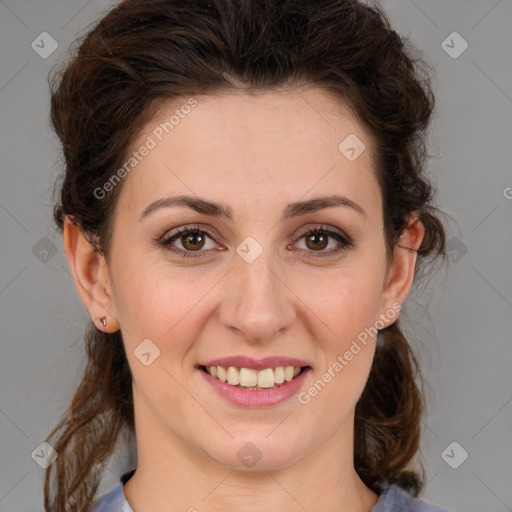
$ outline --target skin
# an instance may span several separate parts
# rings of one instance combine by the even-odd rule
[[[316,87],[249,94],[237,93],[198,97],[198,105],[125,177],[113,220],[114,232],[108,260],[94,252],[78,229],[67,220],[64,232],[65,250],[78,291],[97,327],[110,333],[120,328],[132,372],[138,456],[138,470],[123,489],[133,510],[259,511],[263,510],[368,512],[379,497],[362,483],[353,466],[353,427],[355,407],[369,375],[376,342],[374,337],[308,404],[300,404],[296,396],[272,407],[254,408],[235,406],[213,392],[194,365],[211,359],[236,354],[259,358],[277,355],[302,358],[314,368],[302,390],[308,389],[350,346],[354,339],[407,297],[413,281],[416,251],[396,246],[391,263],[386,260],[381,193],[373,171],[371,137],[339,99]],[[196,224],[210,227],[216,238],[207,237],[200,257],[183,258],[154,243],[175,228]],[[233,219],[203,215],[183,206],[158,209],[139,222],[140,213],[154,200],[179,194],[194,195],[230,206]],[[288,203],[336,193],[348,197],[364,209],[364,216],[348,206],[338,206],[280,221],[283,210]],[[338,254],[328,252],[340,244],[334,237],[318,250],[301,235],[307,228],[321,226],[348,235],[354,244]],[[355,161],[349,161],[337,147],[351,133],[366,144],[366,149]],[[419,248],[425,229],[414,215],[400,242],[411,249]],[[247,236],[252,236],[264,251],[251,265],[234,251]],[[162,351],[149,367],[142,364],[133,351],[147,337]],[[161,119],[167,119],[184,101],[164,104],[158,117],[144,129],[134,147],[138,148]],[[247,469],[236,455],[250,441],[263,455],[255,465]],[[173,244],[176,249],[187,250],[178,237]],[[107,317],[106,328],[98,320]],[[397,320],[398,313],[383,325]]]

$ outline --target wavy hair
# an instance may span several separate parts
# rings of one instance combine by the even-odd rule
[[[427,64],[413,44],[394,31],[385,12],[379,5],[347,0],[123,0],[99,19],[86,34],[78,38],[67,62],[50,76],[52,126],[61,141],[65,168],[53,214],[57,227],[62,231],[66,215],[76,223],[94,247],[108,258],[114,208],[122,188],[122,182],[101,200],[94,194],[123,163],[143,127],[153,118],[162,102],[183,96],[235,91],[256,92],[286,86],[310,85],[330,91],[347,104],[370,133],[374,143],[375,172],[382,192],[386,247],[390,257],[412,213],[417,213],[426,230],[418,255],[416,275],[424,264],[445,255],[445,230],[433,201],[435,192],[426,175],[426,136],[435,103]],[[105,466],[123,429],[134,431],[132,379],[120,332],[102,333],[91,321],[84,338],[87,361],[70,405],[46,439],[60,455],[46,471],[44,504],[47,512],[90,511]],[[420,369],[413,352],[397,321],[381,331],[368,381],[356,407],[354,439],[354,466],[365,485],[379,493],[382,482],[396,483],[416,497],[424,485],[424,468],[418,460],[422,416],[425,407]]]

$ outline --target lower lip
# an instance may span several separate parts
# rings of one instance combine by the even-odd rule
[[[312,368],[308,368],[290,381],[277,387],[260,389],[247,389],[235,387],[227,383],[224,383],[210,375],[201,369],[197,369],[203,376],[208,384],[221,396],[230,402],[238,405],[250,407],[262,407],[276,405],[294,396],[300,389]]]

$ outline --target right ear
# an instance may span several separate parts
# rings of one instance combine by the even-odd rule
[[[90,242],[83,233],[79,224],[73,222],[70,217],[66,216],[63,230],[64,248],[74,282],[78,292],[95,325],[104,332],[114,332],[120,328],[115,308],[107,265],[104,256],[94,249]],[[100,319],[106,317],[106,327],[101,323]]]

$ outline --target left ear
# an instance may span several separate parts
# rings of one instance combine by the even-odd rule
[[[395,312],[397,303],[402,305],[408,295],[414,281],[414,276],[417,258],[417,251],[421,245],[425,232],[425,228],[419,219],[418,215],[414,212],[409,216],[407,226],[403,231],[399,240],[393,249],[393,257],[387,275],[383,291],[381,317],[385,322],[386,327],[394,322],[399,317],[394,315],[391,320],[384,320],[386,313],[392,308]]]

